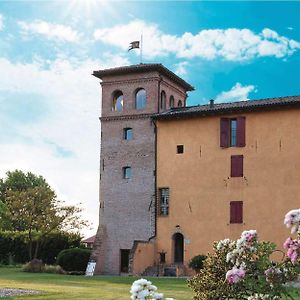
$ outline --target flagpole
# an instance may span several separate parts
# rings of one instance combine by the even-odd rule
[[[140,64],[142,64],[142,60],[143,50],[143,34],[141,34],[141,40],[140,55]]]

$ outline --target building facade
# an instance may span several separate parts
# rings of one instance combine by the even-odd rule
[[[101,137],[100,176],[100,221],[92,257],[96,262],[96,273],[103,274],[113,274],[128,273],[135,242],[147,242],[155,237],[156,231],[155,180],[156,176],[155,155],[155,128],[151,118],[153,114],[165,111],[171,107],[184,106],[186,99],[186,91],[193,89],[190,85],[160,64],[141,64],[132,66],[96,71],[92,74],[103,81],[101,83],[102,89]]]
[[[92,74],[102,80],[101,146],[100,169],[100,220],[92,257],[96,262],[96,274],[118,274],[125,273],[140,274],[152,268],[156,273],[163,274],[167,268],[175,268],[186,274],[191,273],[187,265],[193,256],[211,251],[213,242],[225,238],[237,239],[243,230],[256,229],[261,240],[270,240],[276,243],[280,248],[288,233],[283,224],[283,217],[288,210],[298,208],[300,201],[300,144],[298,140],[300,133],[300,96],[221,104],[214,104],[186,107],[187,92],[194,88],[160,64],[141,64],[127,67],[96,71]]]
[[[157,228],[156,244],[158,253],[164,253],[166,264],[178,263],[186,266],[193,256],[211,251],[213,242],[226,238],[237,239],[244,230],[256,229],[260,240],[269,240],[276,243],[280,250],[289,233],[283,224],[284,215],[290,210],[298,208],[300,203],[300,143],[298,142],[300,134],[300,96],[235,103],[206,105],[168,111],[155,117],[157,129],[157,179],[158,201]]]

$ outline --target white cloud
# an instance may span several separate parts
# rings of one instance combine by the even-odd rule
[[[0,110],[0,133],[6,130],[14,130],[9,138],[1,139],[0,154],[0,178],[8,171],[16,168],[42,175],[54,188],[60,198],[65,200],[69,203],[75,204],[81,202],[86,211],[84,217],[94,222],[94,233],[97,228],[98,220],[99,157],[100,129],[99,117],[101,112],[101,90],[97,78],[90,76],[93,70],[128,64],[127,60],[119,56],[109,57],[106,63],[92,60],[80,61],[72,61],[65,59],[58,59],[50,63],[46,69],[43,60],[29,64],[14,63],[4,58],[0,58],[0,101],[11,101],[7,95],[15,94],[20,96],[18,100],[21,105],[24,97],[28,97],[31,93],[38,96],[42,100],[47,102],[47,113],[43,114],[38,121],[26,123],[9,117],[4,111]],[[59,154],[60,150],[72,153],[72,155],[65,157]]]
[[[179,62],[179,63],[175,65],[175,69],[174,72],[179,76],[183,76],[187,74],[187,70],[188,62],[184,61],[185,62]]]
[[[4,21],[3,15],[0,14],[0,30],[1,32],[4,28],[4,22],[3,19]]]
[[[244,86],[240,83],[236,83],[229,91],[224,91],[219,94],[215,99],[215,103],[220,103],[233,102],[249,100],[248,98],[250,93],[252,92],[256,92],[255,87],[254,85],[248,85]]]
[[[80,38],[80,34],[69,26],[67,26],[60,24],[51,23],[40,20],[36,20],[30,23],[21,21],[18,22],[18,24],[22,30],[23,35],[27,36],[31,34],[38,34],[44,36],[49,39],[70,42],[78,42]]]
[[[202,30],[196,34],[187,32],[179,36],[166,34],[160,30],[156,24],[149,24],[141,20],[135,20],[123,25],[119,25],[109,28],[104,28],[95,30],[94,35],[94,39],[126,50],[130,42],[134,40],[140,39],[140,33],[143,32],[143,53],[148,57],[164,56],[172,53],[181,58],[190,58],[199,57],[209,60],[220,58],[231,61],[238,61],[251,59],[256,57],[269,56],[274,56],[279,58],[293,54],[296,50],[300,49],[300,43],[294,40],[281,36],[276,32],[267,28],[264,29],[258,34],[248,29],[237,29],[235,28]]]

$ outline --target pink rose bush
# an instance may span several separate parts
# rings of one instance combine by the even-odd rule
[[[285,241],[284,246],[287,251],[286,257],[280,262],[275,262],[271,260],[270,255],[276,251],[276,247],[272,242],[259,241],[256,230],[250,230],[242,232],[240,238],[236,240],[224,239],[214,244],[214,252],[208,255],[204,263],[204,268],[194,277],[188,281],[188,285],[195,291],[194,300],[201,300],[229,299],[236,300],[244,299],[251,300],[273,300],[280,299],[284,296],[288,299],[293,299],[289,294],[285,284],[296,279],[298,275],[296,267],[299,263],[300,251],[300,209],[287,212],[284,220],[284,224],[291,229],[292,234],[299,233],[296,239],[289,238]]]

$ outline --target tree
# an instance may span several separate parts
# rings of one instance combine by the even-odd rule
[[[51,232],[55,230],[77,230],[88,224],[80,218],[81,208],[74,206],[68,206],[58,199],[55,193],[47,183],[43,177],[35,175],[31,173],[26,174],[21,171],[17,170],[16,171],[7,173],[7,178],[1,181],[0,185],[2,201],[2,205],[6,207],[2,210],[6,220],[10,222],[4,224],[4,229],[12,229],[16,231],[24,231],[28,232],[29,251],[29,259],[37,258],[40,241]],[[33,243],[35,240],[35,248],[33,252]]]

